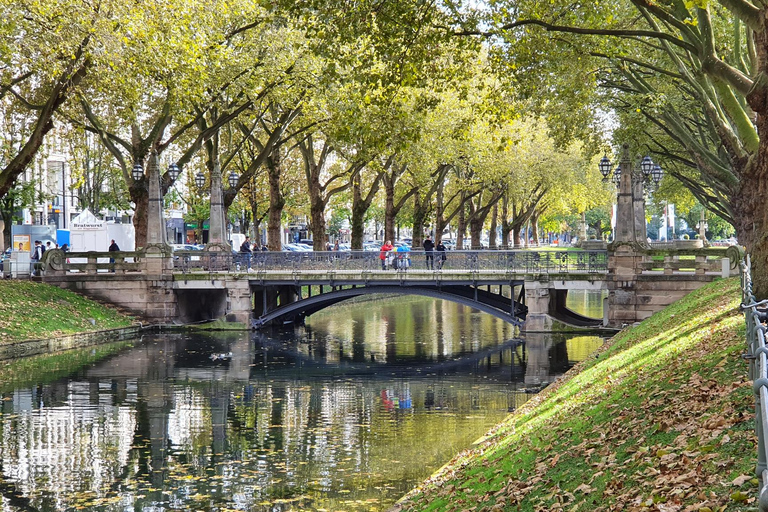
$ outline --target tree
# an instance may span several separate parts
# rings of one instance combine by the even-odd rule
[[[8,2],[0,6],[3,21],[0,31],[3,42],[0,46],[0,108],[5,116],[10,110],[23,128],[13,136],[19,142],[6,156],[0,169],[0,199],[12,188],[17,179],[28,167],[43,144],[45,136],[54,127],[54,117],[76,91],[91,68],[103,58],[103,45],[114,33],[115,29],[110,17],[124,14],[123,3],[108,0],[94,5],[69,0],[30,3],[24,2]],[[8,133],[3,133],[3,138],[7,139]]]
[[[135,208],[136,245],[145,245],[148,190],[146,179],[134,180],[130,174],[134,162],[146,166],[148,155],[172,152],[180,168],[194,159],[201,148],[225,126],[256,105],[260,98],[273,89],[293,66],[294,37],[290,28],[278,23],[269,23],[268,13],[256,4],[241,5],[237,10],[219,0],[203,2],[139,3],[130,18],[122,20],[125,37],[121,38],[119,50],[114,51],[89,81],[87,90],[80,95],[81,111],[69,111],[70,120],[96,134],[118,162]],[[167,172],[161,177],[164,193],[173,183]],[[219,155],[211,155],[209,146],[208,163],[219,162]],[[224,197],[229,205],[234,197]]]
[[[632,110],[644,116],[655,131],[644,134],[647,148],[670,159],[669,173],[686,184],[701,203],[734,223],[739,239],[753,256],[755,292],[761,298],[768,296],[768,210],[763,191],[768,173],[768,138],[758,136],[768,130],[768,26],[765,22],[768,3],[731,0],[662,3],[649,0],[632,0],[627,4],[615,2],[581,3],[560,0],[551,2],[543,9],[539,2],[497,2],[490,17],[506,42],[503,51],[520,71],[540,80],[535,89],[551,111],[583,112],[601,97],[593,86],[602,85],[610,90],[608,106],[630,116]],[[553,96],[551,79],[571,84],[571,99]],[[480,34],[476,26],[466,26],[463,34]],[[525,80],[522,72],[516,72],[515,79]]]
[[[0,217],[5,220],[4,230],[2,234],[5,247],[11,247],[12,224],[23,219],[17,216],[17,212],[33,204],[35,197],[35,181],[28,181],[26,182],[18,183],[5,194],[0,200]]]

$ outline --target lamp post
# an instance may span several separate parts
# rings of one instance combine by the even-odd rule
[[[700,220],[697,226],[699,233],[699,238],[705,246],[708,246],[708,242],[706,236],[706,231],[708,227],[708,224],[705,218],[705,212],[702,208],[700,215]]]
[[[657,186],[663,176],[663,171],[659,165],[654,163],[649,156],[645,156],[638,165],[633,165],[629,152],[629,145],[623,144],[620,163],[613,172],[613,181],[618,186],[617,198],[616,231],[613,244],[629,243],[637,244],[641,247],[647,247],[647,238],[645,218],[644,186],[650,187],[652,183]],[[603,156],[598,166],[605,182],[610,178],[612,164],[607,156]]]
[[[210,177],[210,209],[209,232],[207,250],[222,250],[229,252],[230,248],[225,236],[225,231],[226,225],[225,220],[223,200],[223,187],[221,169],[217,161],[213,167]],[[228,177],[228,183],[231,188],[235,188],[239,180],[239,176],[235,172],[231,172]],[[205,183],[205,176],[199,171],[195,177],[195,182],[201,190]]]
[[[148,201],[147,224],[146,247],[155,246],[160,248],[162,252],[169,250],[167,242],[165,222],[163,212],[163,198],[162,189],[160,183],[160,176],[157,153],[153,150],[149,159],[149,166],[145,175],[144,169],[140,162],[135,162],[132,168],[131,175],[134,181],[139,181],[146,178],[148,182]]]

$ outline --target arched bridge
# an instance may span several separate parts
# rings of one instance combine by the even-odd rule
[[[263,326],[299,322],[315,312],[342,301],[368,294],[414,294],[449,300],[470,306],[517,325],[522,325],[529,313],[526,303],[527,284],[537,279],[556,280],[571,288],[602,289],[607,268],[606,251],[453,251],[446,253],[445,261],[437,251],[429,257],[422,251],[394,253],[381,260],[379,252],[351,252],[255,253],[249,257],[245,255],[230,256],[194,252],[179,254],[175,261],[176,285],[180,309],[190,315],[187,320],[197,319],[204,311],[195,309],[197,304],[210,311],[211,299],[200,302],[201,294],[216,294],[212,287],[223,273],[231,275],[230,281],[247,282],[253,309],[253,326],[259,328]],[[562,318],[582,326],[598,326],[603,320],[588,319],[572,312],[563,312]],[[224,299],[223,290],[219,293],[220,301]]]
[[[202,251],[172,252],[169,246],[149,245],[145,251],[108,253],[47,251],[38,267],[44,281],[119,305],[151,321],[184,323],[220,318],[261,326],[299,321],[326,306],[368,293],[423,294],[466,304],[518,325],[525,320],[525,330],[548,331],[556,321],[575,326],[621,325],[641,320],[713,279],[729,275],[729,261],[737,261],[723,250],[709,248],[663,247],[642,249],[619,244],[610,250],[447,251],[445,262],[437,251],[430,256],[422,251],[392,254],[382,261],[378,252],[257,252],[249,259],[242,255],[221,250],[221,245]],[[568,290],[608,290],[603,321],[580,316],[565,308]]]

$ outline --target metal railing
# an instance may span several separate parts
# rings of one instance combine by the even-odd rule
[[[185,272],[208,271],[222,271],[240,273],[252,271],[404,271],[490,271],[520,273],[567,273],[590,274],[607,273],[607,251],[484,251],[461,251],[433,252],[431,256],[423,251],[393,252],[386,253],[383,260],[379,251],[299,252],[256,252],[252,254],[199,251],[178,251],[174,253],[174,270]]]
[[[748,255],[741,263],[742,309],[745,315],[746,331],[749,365],[749,375],[753,382],[753,388],[755,395],[755,429],[758,441],[756,473],[761,477],[761,486],[759,496],[759,511],[768,512],[768,455],[766,442],[768,438],[768,347],[766,347],[766,334],[768,328],[765,324],[768,319],[768,300],[756,301],[752,290],[751,269],[751,262]]]

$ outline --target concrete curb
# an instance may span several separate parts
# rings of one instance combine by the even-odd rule
[[[135,335],[145,329],[152,326],[133,325],[125,328],[112,329],[79,333],[49,339],[29,340],[18,341],[7,344],[0,344],[0,360],[5,360],[43,354],[48,354],[69,349],[80,348],[110,342],[119,341]]]

